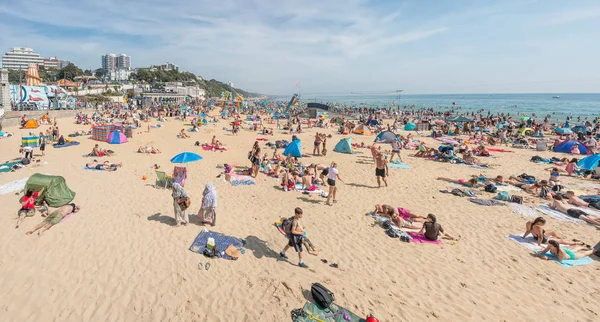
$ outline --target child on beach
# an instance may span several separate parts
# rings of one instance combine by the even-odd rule
[[[281,258],[288,259],[286,252],[289,248],[293,247],[298,254],[299,261],[298,266],[302,268],[309,268],[303,261],[302,256],[303,251],[302,247],[303,245],[304,231],[299,221],[303,216],[303,212],[301,208],[297,207],[294,211],[294,216],[283,222],[284,231],[288,239],[288,243],[280,253]]]
[[[577,158],[574,158],[570,160],[566,166],[565,171],[569,174],[567,175],[572,176],[577,166],[578,160]]]

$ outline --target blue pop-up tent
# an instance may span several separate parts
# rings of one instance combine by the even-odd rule
[[[599,166],[600,160],[600,154],[594,154],[589,156],[588,156],[580,160],[577,165],[581,168],[587,170],[595,170],[595,168]]]
[[[574,145],[577,144],[580,152],[580,154],[584,154],[584,155],[588,153],[588,148],[580,142],[575,140],[568,140],[570,141],[565,141],[554,147],[554,152],[567,153],[571,153],[571,151]]]
[[[353,152],[352,146],[351,143],[351,138],[342,138],[336,145],[333,151],[336,152],[341,153],[352,154]]]
[[[288,145],[285,149],[283,153],[284,156],[292,155],[294,157],[302,157],[301,148],[301,142],[299,139],[295,139],[297,140],[294,140],[290,143]]]

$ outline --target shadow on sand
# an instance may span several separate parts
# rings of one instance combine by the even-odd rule
[[[249,250],[251,250],[253,255],[258,259],[260,259],[264,257],[269,258],[273,258],[279,260],[281,260],[279,253],[273,250],[268,246],[266,242],[255,236],[249,236],[245,238],[246,243],[244,247]]]

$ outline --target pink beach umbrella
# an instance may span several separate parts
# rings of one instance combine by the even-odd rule
[[[119,130],[115,130],[109,134],[107,141],[107,143],[112,144],[120,144],[128,142],[128,140],[126,136],[121,132]]]

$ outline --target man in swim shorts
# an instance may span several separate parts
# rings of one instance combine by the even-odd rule
[[[573,206],[568,204],[560,195],[555,195],[553,201],[550,205],[551,208],[559,211],[571,217],[575,218],[580,219],[590,224],[600,226],[600,216],[587,213],[584,211]]]
[[[64,217],[71,213],[77,213],[81,208],[73,203],[71,203],[58,208],[44,219],[41,223],[37,225],[31,230],[25,234],[29,235],[38,230],[40,230],[37,235],[41,235],[44,232],[49,229],[53,226],[61,222]]]
[[[376,168],[375,172],[377,180],[378,186],[378,188],[381,188],[381,181],[382,179],[386,187],[388,186],[387,179],[386,181],[386,176],[389,172],[388,165],[381,152],[377,152],[379,153],[376,156]]]

